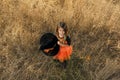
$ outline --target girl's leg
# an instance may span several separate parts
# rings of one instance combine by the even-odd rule
[[[63,63],[62,61],[62,66],[63,68],[67,68],[68,62],[66,59]]]

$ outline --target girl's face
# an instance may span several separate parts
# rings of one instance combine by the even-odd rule
[[[65,32],[63,28],[59,27],[58,29],[58,33],[60,38],[63,38],[65,34]]]

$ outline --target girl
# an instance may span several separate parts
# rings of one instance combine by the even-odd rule
[[[69,60],[72,53],[72,46],[70,45],[71,43],[71,41],[68,35],[67,36],[68,32],[68,31],[66,23],[62,22],[61,21],[57,27],[56,32],[57,39],[58,37],[58,42],[57,42],[59,46],[60,44],[60,48],[58,54],[53,57],[53,59],[59,60],[60,62],[65,63],[66,66],[66,61]]]

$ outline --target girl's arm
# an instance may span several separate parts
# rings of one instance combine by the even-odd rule
[[[71,40],[69,36],[68,37],[67,35],[66,40],[69,46],[70,44],[71,46]]]
[[[59,44],[57,45],[64,46],[69,46],[69,45],[61,43],[60,41],[56,42]]]

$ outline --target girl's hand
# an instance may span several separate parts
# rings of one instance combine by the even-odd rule
[[[60,41],[58,41],[57,44],[60,45]]]

